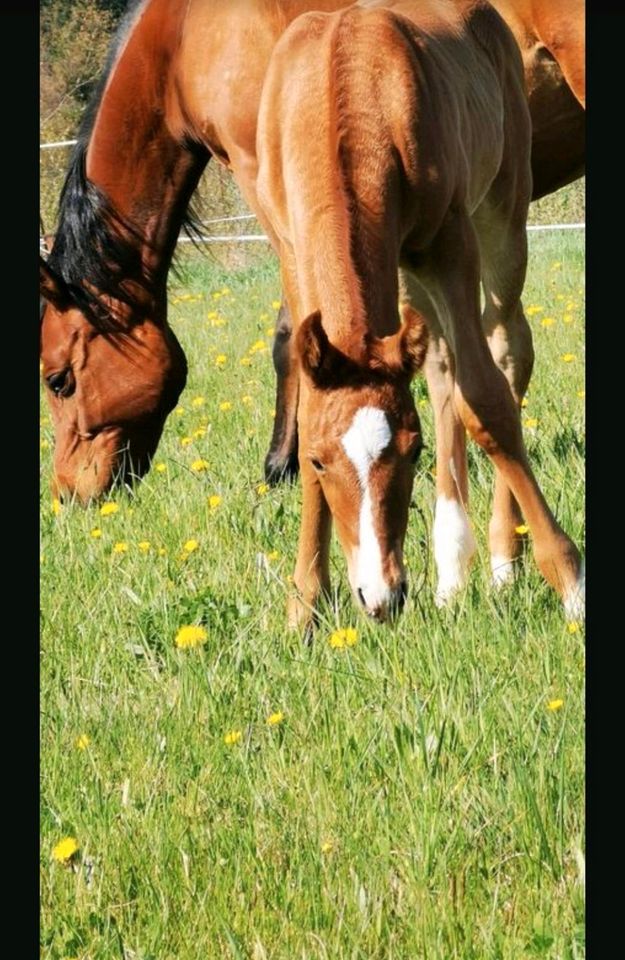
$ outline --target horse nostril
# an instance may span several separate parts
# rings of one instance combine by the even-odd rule
[[[363,592],[361,588],[357,588],[357,594],[360,601],[363,607],[366,607],[366,603]]]

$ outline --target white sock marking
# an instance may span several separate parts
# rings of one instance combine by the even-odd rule
[[[390,591],[384,579],[380,546],[374,529],[372,504],[369,486],[369,472],[372,465],[391,441],[391,431],[385,412],[378,408],[364,407],[358,410],[349,429],[342,438],[342,444],[347,456],[356,469],[363,494],[359,520],[359,544],[355,566],[355,582],[351,586],[362,591],[368,608],[373,610],[390,599]]]
[[[438,496],[436,504],[433,532],[434,550],[438,573],[438,582],[435,600],[438,606],[444,606],[460,588],[465,585],[468,577],[469,564],[476,548],[476,543],[463,506],[459,501],[442,496]]]
[[[564,599],[564,603],[565,615],[568,622],[585,620],[585,563],[582,562],[580,573],[576,586],[570,590]]]
[[[513,560],[501,555],[492,555],[491,559],[492,583],[497,589],[513,581],[515,576],[515,565]]]

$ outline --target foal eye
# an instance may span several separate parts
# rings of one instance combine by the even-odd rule
[[[313,458],[312,457],[310,461],[313,467],[316,471],[321,472],[324,470],[323,464],[317,459]]]
[[[46,377],[46,384],[56,396],[67,396],[71,390],[72,384],[71,369],[67,368],[63,370],[52,374]]]

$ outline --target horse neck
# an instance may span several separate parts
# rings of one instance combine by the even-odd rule
[[[398,265],[402,226],[402,164],[383,117],[375,85],[367,78],[367,48],[362,56],[353,57],[350,20],[328,19],[316,47],[312,41],[310,55],[295,61],[290,57],[275,67],[269,90],[275,107],[265,113],[270,148],[266,166],[273,180],[283,178],[285,189],[275,193],[285,197],[304,315],[319,308],[327,334],[335,342],[361,344],[369,335],[386,336],[398,330]],[[274,156],[281,156],[282,169],[272,168]],[[315,130],[314,137],[302,138],[301,129]],[[276,140],[281,143],[281,150],[271,151]]]
[[[141,15],[137,18],[113,63],[96,115],[86,153],[86,176],[106,198],[126,232],[126,239],[133,239],[138,246],[144,277],[151,278],[152,293],[163,301],[167,274],[188,203],[208,159],[207,150],[186,140],[181,106],[176,95],[175,61],[187,6],[187,1],[150,0],[141,6]]]

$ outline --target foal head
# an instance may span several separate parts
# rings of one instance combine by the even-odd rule
[[[304,375],[300,423],[300,460],[307,460],[316,474],[335,523],[347,561],[350,586],[367,614],[380,621],[401,610],[408,592],[403,561],[403,548],[415,468],[422,446],[420,425],[410,388],[411,378],[422,365],[427,347],[427,330],[420,315],[405,304],[402,309],[403,323],[398,333],[381,339],[368,334],[357,349],[342,350],[328,340],[319,312],[308,317],[299,328],[297,345]]]
[[[53,488],[59,495],[75,495],[84,502],[102,495],[117,481],[127,482],[144,474],[157,447],[166,417],[175,405],[186,381],[186,361],[178,341],[165,323],[143,317],[135,322],[127,321],[119,327],[94,324],[72,297],[72,292],[59,275],[42,259],[40,267],[40,288],[42,297],[41,334],[42,373],[55,430],[54,474]]]

